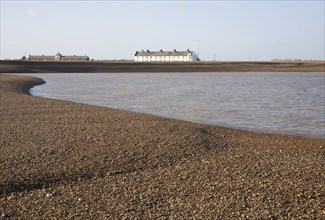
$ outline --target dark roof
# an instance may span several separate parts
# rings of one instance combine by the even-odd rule
[[[135,56],[186,56],[190,53],[192,55],[193,55],[193,51],[188,50],[184,51],[175,51],[177,50],[169,51],[162,51],[164,50],[156,51],[143,50],[141,51],[137,51],[135,54]]]
[[[29,58],[44,58],[42,59],[47,58],[52,58],[52,59],[56,56],[42,55],[29,55],[28,59]]]
[[[77,58],[82,59],[86,59],[90,57],[86,56],[77,56],[73,55],[75,56],[63,56],[60,58],[64,59],[68,59],[75,58],[73,59]]]
[[[45,55],[29,55],[28,59],[32,59],[30,58],[37,59],[53,59],[57,58],[62,59],[89,59],[89,57],[87,56],[75,56],[77,55],[69,56],[64,56],[59,53],[58,52],[55,56]]]

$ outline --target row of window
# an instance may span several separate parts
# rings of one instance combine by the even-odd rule
[[[169,56],[164,57],[148,56],[150,57],[144,56],[146,57],[139,57],[136,59],[141,60],[154,60],[158,61],[163,60],[169,61],[169,60],[173,61],[174,60],[186,60],[188,59],[187,56],[173,57],[167,57]]]

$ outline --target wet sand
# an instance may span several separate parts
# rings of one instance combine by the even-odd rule
[[[0,147],[1,151],[0,164],[0,213],[2,219],[43,219],[54,218],[65,219],[69,218],[88,219],[192,219],[283,219],[323,219],[325,214],[325,140],[290,136],[265,134],[199,124],[100,107],[30,96],[27,91],[32,86],[44,83],[41,79],[31,77],[0,74]]]
[[[88,73],[129,72],[210,72],[325,72],[325,61],[312,61],[264,62],[250,61],[252,62],[229,62],[223,61],[214,62],[210,61],[190,62],[168,62],[164,63],[158,62],[134,62],[130,61],[126,62],[118,61],[105,61],[107,62],[99,61],[77,62],[53,62],[21,61],[9,61],[1,60],[0,73]]]

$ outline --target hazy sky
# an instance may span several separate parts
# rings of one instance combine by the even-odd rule
[[[168,50],[176,49],[181,50],[191,49],[195,51],[199,49],[201,60],[213,60],[215,54],[216,60],[248,60],[295,59],[325,59],[324,49],[325,5],[324,1],[214,1],[27,1],[1,0],[1,59],[13,59],[22,57],[26,53],[36,55],[46,54],[53,55],[58,52],[65,55],[82,55],[86,54],[92,59],[132,59],[136,50],[146,49],[155,50],[163,49]]]

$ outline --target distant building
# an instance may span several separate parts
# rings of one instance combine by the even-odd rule
[[[64,56],[59,53],[58,52],[55,56],[45,55],[29,55],[28,60],[33,61],[89,61],[89,57],[87,56],[75,56],[77,55],[69,56]]]
[[[199,61],[199,59],[195,52],[189,50],[189,49],[185,51],[178,51],[174,49],[173,51],[162,51],[164,50],[156,51],[151,51],[147,50],[137,51],[136,52],[134,56],[134,61],[145,62],[150,61],[150,62],[154,61],[153,62],[157,61],[157,62],[161,61],[166,62],[178,62],[195,61]]]

